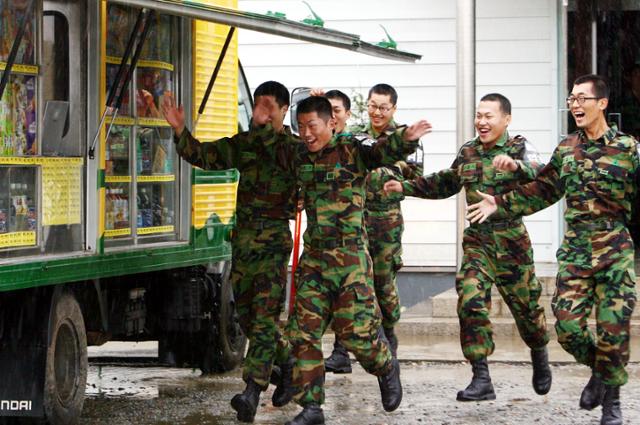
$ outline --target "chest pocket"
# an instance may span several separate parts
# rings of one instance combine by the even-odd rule
[[[622,200],[625,198],[625,189],[628,177],[628,170],[622,166],[612,164],[608,162],[601,161],[597,161],[596,166],[594,170],[594,174],[597,181],[597,188],[604,194],[609,194],[613,199]]]
[[[463,165],[459,173],[459,176],[461,184],[466,185],[476,183],[480,181],[480,177],[482,173],[482,163],[479,161],[475,162],[471,162]]]

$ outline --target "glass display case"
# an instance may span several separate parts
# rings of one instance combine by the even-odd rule
[[[177,213],[177,171],[178,158],[173,141],[173,132],[161,113],[163,97],[175,91],[172,45],[177,27],[171,17],[159,15],[153,23],[128,89],[125,99],[108,138],[105,155],[106,193],[105,248],[119,247],[173,240],[177,238],[175,222]],[[108,28],[107,51],[109,55],[107,70],[107,87],[112,86],[127,40],[121,40],[121,34],[130,34],[138,12],[125,7],[109,4],[108,9]],[[128,100],[135,99],[134,107]]]

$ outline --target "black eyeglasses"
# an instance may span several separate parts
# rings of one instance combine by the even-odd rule
[[[574,104],[573,103],[577,101],[580,106],[585,104],[586,100],[597,100],[602,98],[600,97],[590,97],[579,95],[581,96],[570,96],[566,98],[566,102],[569,107],[570,107]]]

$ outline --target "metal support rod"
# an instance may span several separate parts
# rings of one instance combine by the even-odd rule
[[[474,123],[476,81],[475,76],[475,10],[476,4],[475,0],[457,0],[457,35],[456,49],[457,53],[456,70],[457,79],[456,83],[457,107],[456,129],[457,145],[458,149],[467,141],[473,138],[475,134]],[[462,241],[465,224],[465,199],[462,191],[457,195],[456,234],[456,266],[460,268],[462,261]]]

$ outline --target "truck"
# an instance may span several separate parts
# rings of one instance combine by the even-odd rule
[[[0,0],[0,141],[0,375],[0,417],[34,418],[53,424],[75,423],[82,412],[88,365],[87,347],[113,340],[128,341],[157,340],[159,361],[168,365],[198,367],[206,374],[231,370],[241,362],[246,343],[235,316],[233,294],[229,280],[238,170],[204,171],[181,161],[175,150],[172,131],[159,110],[164,97],[173,95],[185,108],[188,120],[201,140],[214,140],[249,128],[252,101],[238,58],[237,37],[231,29],[240,28],[304,40],[399,60],[415,61],[419,56],[364,43],[358,36],[292,21],[285,18],[237,11],[237,0],[206,0],[186,2],[173,0]]]

